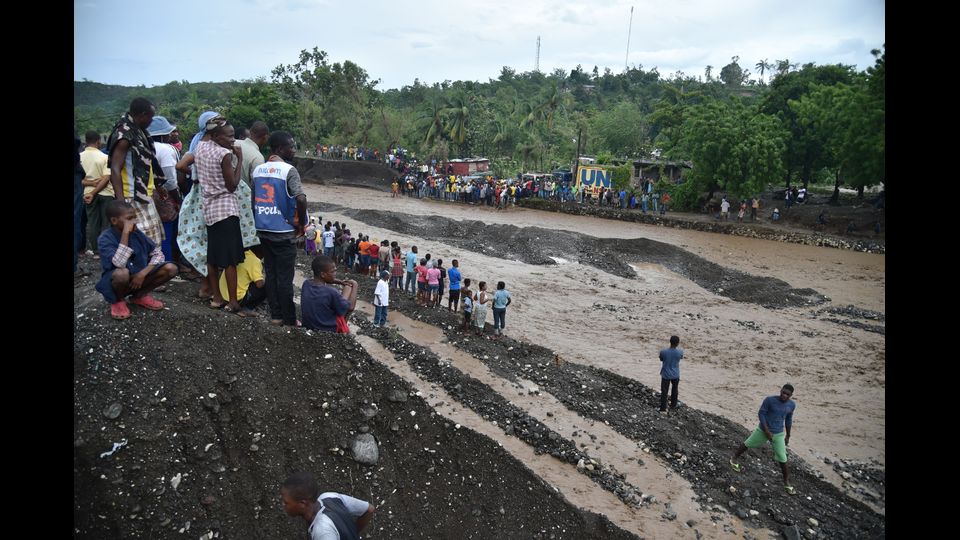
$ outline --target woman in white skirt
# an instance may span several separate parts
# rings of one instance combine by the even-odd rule
[[[494,297],[486,292],[486,282],[482,281],[478,285],[479,291],[477,299],[474,303],[473,312],[473,319],[476,326],[476,335],[483,337],[485,325],[485,321],[488,309],[488,304],[491,304]]]

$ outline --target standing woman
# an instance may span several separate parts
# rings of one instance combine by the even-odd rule
[[[483,336],[484,332],[486,316],[488,309],[488,304],[492,303],[493,297],[486,292],[487,286],[485,281],[481,281],[478,285],[479,292],[473,307],[473,317],[476,328],[476,335]]]
[[[192,188],[199,187],[199,178],[195,165],[195,154],[200,143],[212,140],[207,126],[227,121],[215,111],[207,111],[201,115],[198,121],[199,131],[192,139],[188,150],[176,165],[177,172],[190,175],[190,181],[184,180],[183,190],[186,194],[180,207],[177,231],[177,244],[183,258],[202,275],[207,277],[207,227],[204,219],[202,190]],[[250,187],[241,181],[233,194],[238,200],[241,234],[244,248],[247,249],[260,244],[254,221]],[[212,298],[213,294],[206,279],[202,283],[198,296],[205,299]]]
[[[401,251],[399,246],[393,248],[392,256],[391,277],[391,287],[397,290],[402,290],[402,280],[404,273],[404,264],[401,255]]]
[[[222,117],[207,123],[206,128],[211,140],[198,142],[194,157],[202,191],[203,215],[207,230],[207,282],[212,295],[210,307],[216,309],[223,308],[230,313],[240,313],[240,307],[237,297],[237,265],[244,260],[244,249],[240,224],[240,204],[234,193],[239,185],[242,165],[242,150],[234,145],[234,128]],[[218,284],[217,268],[224,268],[229,299],[222,298]]]

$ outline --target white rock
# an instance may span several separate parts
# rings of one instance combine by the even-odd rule
[[[329,353],[324,356],[324,359],[330,359],[334,356],[333,355]]]
[[[816,519],[812,518],[808,518],[808,522],[811,526],[816,527],[820,524],[818,522]]]
[[[181,483],[182,477],[181,473],[177,473],[174,477],[171,478],[170,482],[173,489],[176,490],[179,484]]]

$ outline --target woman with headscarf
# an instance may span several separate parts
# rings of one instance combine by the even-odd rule
[[[207,232],[203,214],[202,196],[199,189],[190,189],[181,204],[178,226],[178,244],[183,256],[202,276],[206,277],[207,267]],[[241,233],[244,249],[259,245],[260,241],[256,234],[252,206],[252,196],[249,186],[241,181],[234,193],[238,200]],[[184,173],[193,170],[192,183],[195,188],[200,182],[193,165],[196,148],[201,141],[210,141],[207,125],[215,126],[221,121],[226,121],[222,116],[212,110],[202,114],[198,122],[199,131],[192,139],[188,151],[177,164],[177,170]],[[211,298],[213,293],[208,284],[208,280],[203,280],[198,296],[202,298]]]

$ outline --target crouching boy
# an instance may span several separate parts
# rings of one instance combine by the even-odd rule
[[[156,244],[137,228],[137,218],[135,208],[126,202],[115,200],[106,205],[105,214],[111,226],[103,231],[98,239],[98,249],[103,272],[96,288],[110,305],[111,317],[120,320],[128,318],[131,314],[125,297],[130,296],[130,303],[152,310],[161,310],[165,305],[148,294],[177,275],[178,269],[174,263],[166,261],[160,246]]]

